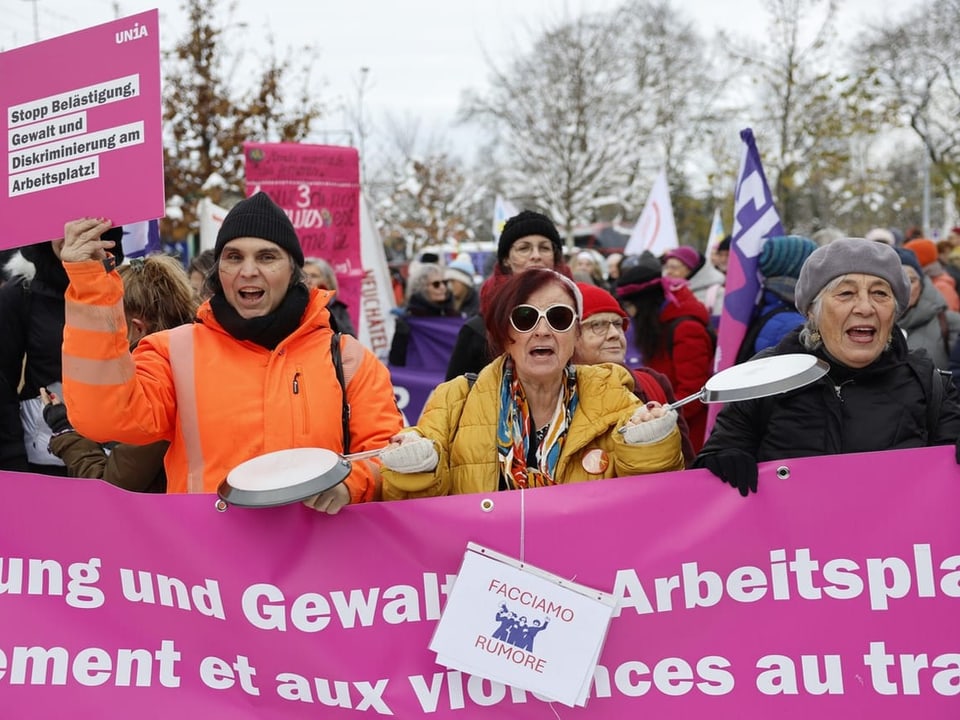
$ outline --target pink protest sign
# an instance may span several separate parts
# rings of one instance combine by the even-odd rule
[[[84,216],[108,217],[116,226],[163,216],[164,200],[158,12],[153,10],[0,54],[0,114],[5,157],[0,170],[0,217],[5,218],[0,247],[14,247],[63,237],[64,222]]]
[[[260,510],[233,508],[218,514],[212,495],[156,496],[130,494],[97,482],[6,473],[0,476],[0,687],[5,717],[56,717],[67,707],[74,717],[155,717],[348,718],[363,710],[372,715],[474,719],[554,717],[543,701],[529,693],[438,666],[428,645],[469,540],[588,586],[611,592],[618,601],[585,708],[558,708],[563,718],[800,718],[954,719],[960,692],[960,530],[955,517],[960,501],[960,478],[952,446],[905,451],[791,460],[761,465],[760,492],[745,499],[702,469],[533,490],[348,507],[332,518],[298,505]],[[497,634],[500,604],[533,620],[561,612],[531,595],[498,586],[489,588],[489,611],[477,613],[471,632]],[[495,659],[536,668],[562,661],[562,645],[551,640],[552,618],[527,651],[517,647]]]
[[[245,173],[248,196],[262,189],[288,214],[296,230],[306,257],[318,257],[330,263],[338,277],[338,296],[347,305],[354,327],[359,328],[360,291],[364,273],[361,260],[359,158],[355,148],[292,143],[244,143]]]

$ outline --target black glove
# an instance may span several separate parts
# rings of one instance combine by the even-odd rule
[[[701,467],[705,468],[722,480],[738,490],[744,498],[750,492],[756,493],[758,488],[758,476],[757,461],[750,453],[738,448],[730,448],[698,458],[695,463],[695,467]]]
[[[65,404],[61,403],[50,403],[43,408],[43,418],[55,435],[68,432],[75,430],[67,417],[67,410]]]

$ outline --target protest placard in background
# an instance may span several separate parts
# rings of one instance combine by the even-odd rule
[[[106,217],[118,226],[162,217],[165,209],[161,128],[162,121],[158,11],[152,10],[0,54],[0,119],[4,149],[0,172],[0,215],[4,220],[4,231],[0,236],[0,248],[15,247],[63,237],[64,223],[80,217]]]

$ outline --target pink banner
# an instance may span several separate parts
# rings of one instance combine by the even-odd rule
[[[161,128],[160,54],[157,10],[152,10],[0,54],[0,112],[5,151],[0,174],[0,217],[4,217],[4,231],[0,236],[0,248],[13,247],[61,238],[65,222],[80,217],[103,216],[120,225],[163,217],[165,206]]]
[[[629,478],[518,492],[464,496],[350,507],[334,518],[298,505],[264,510],[215,510],[213,496],[135,496],[97,482],[10,473],[0,475],[0,689],[5,717],[96,717],[348,718],[358,711],[401,717],[546,719],[555,715],[536,696],[439,667],[427,646],[468,541],[473,541],[620,598],[585,709],[555,708],[562,718],[873,718],[956,718],[960,688],[960,523],[960,482],[951,447],[764,463],[757,495],[744,499],[704,470]],[[492,616],[477,617],[478,629],[489,635],[496,627]]]
[[[298,234],[305,256],[322,258],[331,264],[337,276],[339,286],[338,297],[347,305],[354,328],[360,328],[361,286],[364,276],[360,248],[359,163],[358,150],[351,148],[293,143],[244,143],[247,196],[261,190],[267,192],[276,203],[288,213]]]

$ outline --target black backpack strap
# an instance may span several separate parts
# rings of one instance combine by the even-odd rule
[[[934,365],[932,370],[931,387],[931,394],[927,409],[927,420],[928,440],[934,437],[934,433],[937,428],[945,393],[943,382],[950,381],[950,376],[943,373]]]
[[[741,343],[735,362],[736,365],[749,360],[755,355],[754,347],[759,336],[768,321],[777,314],[791,311],[794,309],[785,305],[780,305],[752,320]]]
[[[336,374],[337,380],[340,385],[342,394],[342,416],[343,454],[348,454],[350,451],[350,436],[349,423],[351,414],[350,407],[347,400],[347,391],[344,375],[341,351],[341,333],[337,332],[332,335],[331,344],[331,355]]]

